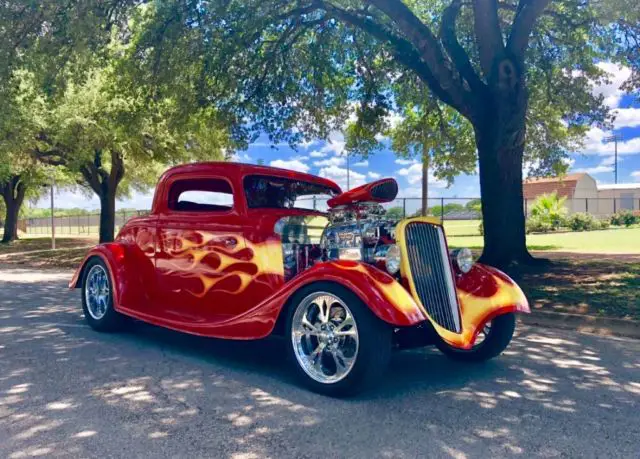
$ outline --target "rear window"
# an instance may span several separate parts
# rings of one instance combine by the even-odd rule
[[[172,210],[176,211],[197,212],[225,212],[233,209],[233,196],[231,187],[227,181],[223,179],[207,178],[209,179],[188,179],[175,181],[170,189],[168,207]]]
[[[245,177],[244,182],[244,187],[248,208],[302,208],[306,209],[313,208],[314,202],[320,201],[322,202],[338,193],[335,189],[314,183],[278,177],[255,175]]]

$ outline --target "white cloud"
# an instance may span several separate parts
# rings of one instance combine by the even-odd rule
[[[422,164],[416,163],[407,168],[403,168],[397,171],[397,175],[403,176],[407,178],[407,181],[411,186],[422,182]],[[443,188],[447,186],[446,181],[435,178],[431,172],[429,172],[429,176],[428,178],[430,187]]]
[[[335,156],[324,160],[316,161],[313,164],[318,167],[331,166],[340,166],[345,164],[347,160],[343,157],[337,156]]]
[[[306,155],[300,155],[296,156],[289,159],[294,160],[304,161],[308,160],[310,157]]]
[[[353,164],[353,167],[368,167],[369,164],[368,160],[362,160]]]
[[[640,126],[640,108],[620,108],[613,111],[615,115],[614,126],[615,129],[626,127],[635,127]]]
[[[381,174],[375,172],[371,172],[371,171],[367,173],[367,176],[372,179],[376,180],[381,178]]]
[[[317,150],[316,150],[309,153],[309,156],[313,158],[321,158],[326,156],[327,154],[327,153]]]
[[[591,174],[592,175],[604,173],[610,173],[614,171],[615,156],[610,156],[602,159],[599,165],[592,167],[582,168],[578,168],[574,170],[574,172]],[[618,157],[618,162],[622,162],[622,159]]]
[[[623,83],[631,76],[631,70],[629,67],[623,66],[609,62],[601,62],[596,65],[608,74],[609,83],[594,86],[593,93],[597,95],[603,95],[605,104],[612,108],[617,107],[624,93],[620,88]]]
[[[308,149],[309,147],[317,142],[317,140],[303,140],[300,144],[300,146],[304,149]]]
[[[640,170],[639,170],[631,173],[631,176],[638,181],[640,181]]]
[[[594,126],[585,134],[585,146],[581,153],[588,155],[595,155],[608,156],[614,154],[614,143],[612,142],[605,143],[603,140],[612,134]],[[618,143],[618,155],[629,155],[640,154],[640,137],[636,137]]]
[[[330,166],[320,169],[318,176],[327,178],[336,182],[343,190],[347,189],[347,168],[341,168],[335,165]],[[366,175],[351,170],[349,173],[349,187],[352,188],[366,183]]]
[[[301,172],[308,172],[310,168],[308,165],[297,159],[287,160],[278,159],[270,162],[270,166],[293,170]]]
[[[395,160],[395,163],[401,165],[406,165],[417,164],[418,162],[417,160],[413,159],[407,159],[399,158]]]
[[[233,163],[234,162],[248,163],[252,161],[252,158],[246,153],[238,152],[234,152],[236,153],[233,153],[230,159]]]
[[[610,166],[599,165],[594,167],[576,169],[575,172],[580,173],[586,173],[592,175],[604,173],[608,173],[612,172],[614,168]]]

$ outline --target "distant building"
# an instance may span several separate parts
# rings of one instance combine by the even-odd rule
[[[568,198],[565,204],[569,213],[580,212],[588,212],[597,216],[608,216],[622,209],[635,210],[640,210],[640,183],[632,183],[609,185],[599,185],[588,173],[578,173],[554,178],[538,178],[528,179],[523,182],[523,191],[528,214],[536,198],[542,194],[556,192],[559,196]]]

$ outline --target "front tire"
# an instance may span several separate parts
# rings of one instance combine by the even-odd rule
[[[288,311],[286,332],[288,354],[299,380],[312,391],[326,395],[338,397],[352,395],[363,390],[378,380],[387,367],[391,350],[391,328],[375,316],[357,296],[347,289],[337,284],[326,282],[319,282],[303,288],[295,294]]]
[[[82,287],[82,305],[85,318],[89,325],[95,330],[102,332],[108,332],[120,330],[124,321],[124,317],[113,308],[113,288],[108,268],[100,257],[94,257],[88,261],[84,271]]]
[[[449,357],[455,360],[469,362],[483,362],[499,355],[509,346],[515,330],[515,313],[508,313],[496,317],[486,324],[476,339],[476,344],[470,349],[458,349],[439,339],[436,344],[440,351]]]

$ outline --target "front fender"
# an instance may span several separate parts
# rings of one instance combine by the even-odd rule
[[[426,320],[426,316],[409,292],[398,282],[388,274],[366,263],[344,260],[336,260],[318,264],[305,271],[292,281],[293,291],[317,281],[331,281],[339,284],[354,292],[369,308],[378,318],[391,325],[398,326],[410,326]]]
[[[495,268],[477,263],[472,268],[469,273],[456,275],[456,285],[461,317],[461,334],[455,333],[445,329],[432,321],[437,333],[448,343],[453,346],[465,349],[471,348],[476,339],[477,335],[487,322],[500,315],[512,312],[529,313],[530,309],[526,297],[518,285],[506,274]]]
[[[155,279],[152,260],[146,256],[138,246],[134,244],[118,242],[104,243],[91,248],[74,274],[69,284],[69,288],[78,288],[82,286],[85,267],[90,258],[97,257],[103,261],[109,272],[113,293],[114,309],[119,310],[122,305],[135,305],[141,302],[150,300],[149,296],[155,284]]]

